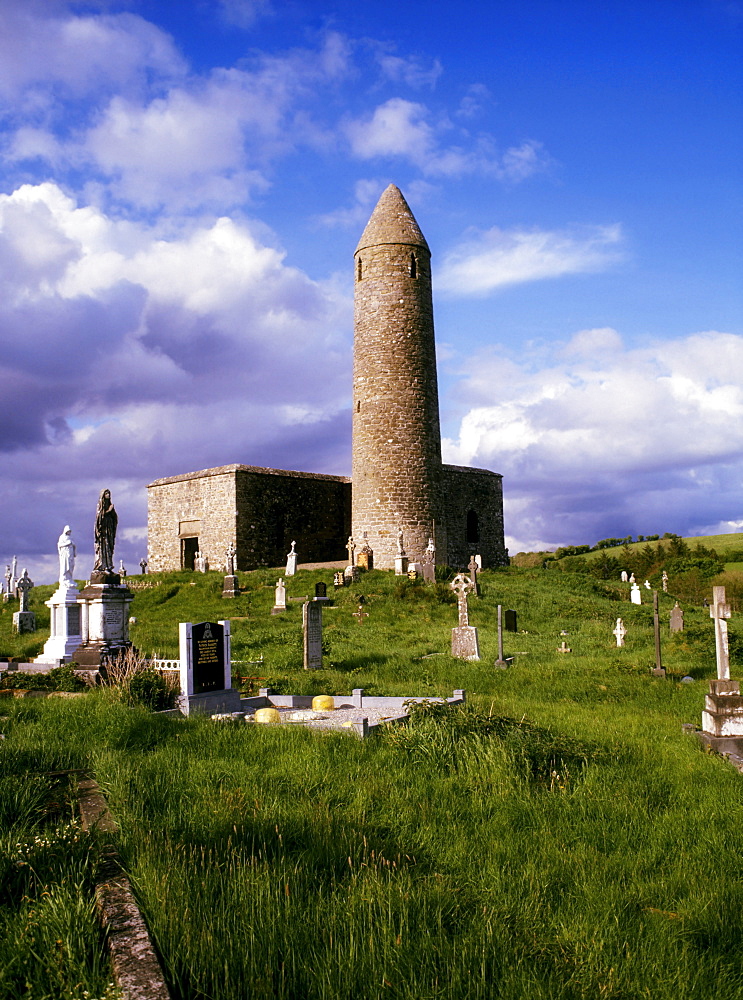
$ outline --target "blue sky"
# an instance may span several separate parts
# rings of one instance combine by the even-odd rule
[[[494,3],[314,3],[291,0],[200,0],[76,3],[59,0],[0,0],[0,368],[3,389],[0,428],[0,561],[15,555],[41,582],[55,578],[55,540],[68,522],[78,543],[80,576],[90,571],[94,506],[101,487],[110,487],[121,519],[116,554],[134,569],[146,548],[146,483],[162,476],[233,462],[349,474],[353,249],[378,196],[391,180],[404,192],[432,249],[444,459],[503,473],[507,540],[512,552],[633,534],[743,530],[743,318],[741,217],[743,4],[732,0],[563,0],[504,0]]]

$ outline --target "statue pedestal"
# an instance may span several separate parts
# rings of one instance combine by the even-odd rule
[[[79,665],[87,667],[98,667],[108,659],[126,651],[131,645],[129,638],[129,607],[134,597],[126,586],[121,584],[119,574],[94,572],[88,585],[80,593],[78,598],[81,609],[81,641],[75,650],[72,657]]]
[[[73,652],[81,643],[81,608],[78,602],[79,591],[73,582],[63,585],[62,583],[46,604],[50,609],[51,634],[44,646],[42,654],[34,659],[36,663],[60,664],[71,661]]]

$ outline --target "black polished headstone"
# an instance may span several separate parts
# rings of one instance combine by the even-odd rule
[[[191,635],[192,640],[193,692],[199,694],[224,689],[225,666],[224,661],[224,627],[218,623],[210,622],[193,624]]]
[[[511,609],[507,609],[505,612],[505,629],[510,632],[514,633],[518,631],[517,624],[517,614],[515,610]]]

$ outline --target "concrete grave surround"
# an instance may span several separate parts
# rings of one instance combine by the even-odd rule
[[[194,553],[203,547],[212,552],[222,550],[234,539],[238,572],[262,566],[282,566],[287,544],[295,537],[305,562],[344,560],[348,537],[366,538],[377,568],[396,569],[398,530],[404,531],[407,561],[421,564],[430,538],[434,538],[436,563],[464,567],[476,553],[485,568],[508,564],[503,527],[502,476],[486,470],[442,464],[432,298],[431,254],[426,241],[401,191],[392,184],[382,194],[359,241],[354,258],[355,319],[354,336],[352,479],[234,464],[156,480],[148,488],[148,557],[150,571],[193,569]],[[407,573],[407,563],[396,571]],[[287,561],[286,576],[293,575]]]

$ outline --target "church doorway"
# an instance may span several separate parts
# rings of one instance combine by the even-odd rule
[[[199,549],[199,541],[198,537],[181,538],[181,568],[194,571],[195,556]]]

